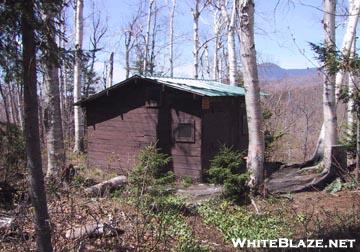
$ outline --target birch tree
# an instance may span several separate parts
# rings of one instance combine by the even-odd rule
[[[327,52],[329,52],[328,59],[325,60],[324,78],[323,91],[323,108],[324,130],[324,161],[328,161],[331,162],[331,147],[337,143],[337,120],[335,102],[335,83],[336,73],[331,70],[331,66],[327,66],[331,59],[332,55],[335,51],[336,46],[335,43],[335,22],[336,4],[336,0],[324,0],[324,15],[323,19],[324,35],[325,36],[324,43]],[[331,166],[326,166],[327,169]]]
[[[52,1],[46,0],[43,5],[44,24],[46,39],[46,45],[44,50],[43,65],[44,67],[46,100],[45,111],[46,140],[47,146],[47,154],[48,158],[47,167],[47,177],[53,178],[58,180],[60,173],[65,165],[65,155],[63,133],[61,112],[59,82],[58,70],[59,70],[58,66],[60,61],[59,56],[59,49],[56,42],[55,19],[57,15],[55,7]],[[55,6],[59,9],[62,6]]]
[[[355,135],[353,133],[354,119],[353,113],[354,109],[354,100],[353,98],[356,86],[355,82],[357,78],[358,77],[353,74],[349,73],[348,84],[348,93],[349,99],[347,103],[347,119],[348,135],[352,137]],[[350,59],[353,61],[356,55],[356,37],[354,37],[350,53]]]
[[[342,44],[341,53],[344,58],[348,58],[350,56],[351,48],[353,41],[355,37],[358,20],[360,13],[360,1],[358,0],[349,0],[349,13],[347,25]],[[342,70],[340,70],[336,75],[336,101],[338,100],[340,93],[341,88],[344,82],[344,78],[346,73]]]
[[[113,84],[113,72],[114,56],[114,52],[111,52],[109,62],[109,74],[108,87],[111,87]]]
[[[147,74],[149,55],[150,38],[150,34],[152,15],[152,11],[154,3],[155,0],[149,0],[148,12],[147,17],[147,24],[145,42],[145,52],[143,66],[145,76]]]
[[[174,16],[176,5],[176,0],[173,0],[172,3],[172,7],[170,12],[169,21],[169,54],[170,72],[170,77],[173,77],[174,73],[173,74],[174,68]]]
[[[22,1],[23,5],[21,23],[23,54],[22,64],[23,68],[23,74],[22,79],[24,86],[24,123],[26,147],[27,165],[30,175],[30,193],[32,204],[34,208],[34,221],[36,233],[36,238],[37,250],[41,252],[52,252],[51,237],[47,204],[43,174],[39,132],[37,87],[36,64],[36,50],[35,31],[34,26],[35,22],[34,11],[35,5],[33,0]]]
[[[198,79],[199,75],[199,56],[200,48],[199,27],[199,20],[201,13],[207,5],[208,1],[201,2],[201,0],[195,0],[195,6],[192,10],[193,24],[193,61],[194,59],[193,66],[193,77],[194,79]]]
[[[81,80],[82,62],[81,58],[82,53],[83,35],[83,0],[77,0],[76,5],[75,31],[75,54],[74,77],[74,103],[79,101],[81,98]],[[84,131],[82,123],[82,112],[80,106],[74,106],[74,123],[75,135],[74,152],[82,152],[83,150]]]
[[[262,126],[262,116],[260,102],[260,91],[258,77],[254,36],[254,4],[253,0],[240,0],[239,4],[240,20],[240,42],[241,58],[243,66],[243,70],[245,93],[246,110],[247,116],[249,135],[249,141],[247,161],[247,167],[250,172],[250,180],[249,184],[253,191],[258,191],[260,186],[264,180],[264,169],[263,165],[264,161],[264,138]]]
[[[219,80],[219,67],[220,69],[219,62],[220,64],[219,54],[221,47],[221,40],[220,31],[222,19],[221,17],[219,8],[216,5],[214,8],[213,20],[214,34],[214,48],[213,67],[213,79],[215,80]]]
[[[125,66],[126,78],[129,78],[131,68],[130,63],[130,55],[134,47],[137,40],[137,38],[141,32],[141,29],[139,28],[138,21],[140,19],[141,15],[141,10],[139,9],[137,14],[131,19],[124,30],[124,36],[125,56]]]
[[[221,7],[222,14],[224,17],[226,21],[227,33],[227,41],[228,57],[229,69],[228,67],[229,83],[231,85],[236,85],[237,64],[235,46],[235,31],[236,27],[235,27],[237,3],[238,0],[233,0],[232,9],[231,13],[228,13],[226,9],[225,3],[222,4]]]
[[[72,102],[69,99],[68,93],[69,89],[69,78],[70,76],[68,72],[69,68],[67,67],[66,60],[63,56],[60,60],[59,79],[60,77],[60,97],[61,111],[63,127],[63,135],[64,139],[70,139],[72,132],[71,134],[70,128],[72,128],[70,117],[71,119],[73,113],[71,109],[69,109],[73,107],[71,106]],[[64,8],[61,14],[60,30],[59,41],[59,46],[61,50],[65,50],[68,44],[67,35],[67,30],[66,19],[67,21],[66,13],[66,9]],[[64,144],[65,149],[70,148],[65,143],[71,144],[67,141],[65,141]]]
[[[344,58],[349,57],[352,42],[354,38],[358,20],[360,9],[360,1],[353,0],[349,0],[349,5],[350,9],[349,14],[347,25],[345,33],[343,40],[341,52]],[[302,166],[314,165],[313,164],[320,161],[324,158],[324,152],[326,143],[325,142],[325,120],[321,129],[316,147],[313,155],[311,159],[303,164]],[[340,92],[340,88],[344,80],[345,72],[342,70],[336,74],[335,85],[335,107],[338,100]],[[324,24],[324,29],[326,28]]]
[[[0,83],[0,94],[2,99],[3,105],[4,103],[4,108],[6,119],[7,125],[10,125],[11,122],[10,115],[8,108],[9,108],[8,105],[8,100],[6,95],[2,87],[2,83]]]
[[[155,51],[156,40],[156,36],[157,30],[156,31],[157,25],[158,11],[157,9],[156,2],[154,2],[153,20],[153,24],[151,36],[151,50],[150,57],[148,61],[148,69],[145,69],[145,71],[148,71],[151,77],[154,73],[155,63],[156,52]]]

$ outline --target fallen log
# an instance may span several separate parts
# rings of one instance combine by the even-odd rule
[[[104,181],[95,185],[89,187],[85,189],[85,194],[88,196],[100,196],[105,194],[105,193],[117,188],[119,188],[125,185],[127,180],[125,176],[118,176],[106,181]]]
[[[75,227],[70,229],[66,231],[65,237],[68,239],[91,238],[94,238],[102,236],[115,236],[124,233],[124,231],[120,229],[113,225],[106,223],[90,223],[92,224],[87,224],[79,227]]]
[[[4,217],[0,217],[0,231],[6,230],[11,228],[11,226],[14,220],[14,218],[10,217],[6,217],[2,216]]]

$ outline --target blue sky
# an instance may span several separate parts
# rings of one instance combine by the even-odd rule
[[[258,59],[258,63],[267,62],[273,62],[284,68],[301,68],[314,67],[317,63],[314,59],[314,55],[310,48],[308,42],[319,43],[323,41],[323,34],[321,21],[323,14],[321,10],[322,6],[322,0],[280,0],[275,12],[276,0],[255,0],[255,40]],[[111,51],[115,51],[115,59],[114,80],[118,81],[124,78],[123,41],[122,30],[126,23],[136,11],[140,2],[146,5],[148,1],[134,0],[85,0],[85,48],[88,44],[87,40],[89,33],[91,6],[95,3],[95,8],[101,14],[102,20],[108,23],[108,32],[102,44],[104,49],[97,64],[98,69],[103,68],[103,61],[107,58]],[[178,38],[175,45],[176,56],[175,63],[175,73],[179,76],[191,76],[192,56],[192,18],[190,10],[193,0],[177,0],[178,5],[175,16],[175,34]],[[202,41],[211,36],[213,20],[210,12],[203,14],[200,20],[200,32]],[[339,48],[343,37],[344,17],[338,17],[337,41]],[[159,5],[165,6],[162,10],[164,17],[159,21],[160,25],[164,23],[163,29],[167,30],[165,19],[169,10],[166,6],[167,0],[157,0]],[[166,56],[159,56],[158,60],[164,65],[167,65]],[[338,9],[343,8],[345,0],[339,0]]]

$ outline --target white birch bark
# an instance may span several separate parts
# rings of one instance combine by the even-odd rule
[[[254,4],[253,0],[240,0],[239,8],[240,14],[240,42],[241,58],[243,66],[244,84],[246,93],[245,94],[246,109],[247,115],[249,135],[249,143],[247,161],[247,167],[250,172],[250,180],[249,184],[252,188],[255,191],[259,190],[259,186],[264,182],[264,169],[263,165],[264,161],[264,138],[262,126],[262,116],[260,102],[260,92],[256,59],[256,55],[254,37]]]
[[[353,0],[353,1],[350,0],[349,3],[350,9],[350,13],[345,34],[343,39],[343,43],[341,51],[344,56],[348,56],[351,48],[351,43],[355,35],[354,33],[356,29],[360,8],[360,1]],[[309,165],[320,160],[324,158],[325,142],[325,126],[323,122],[317,145],[314,152],[313,156],[309,162],[308,161]],[[345,74],[342,70],[336,74],[335,85],[335,107],[339,97],[341,87],[344,81]]]
[[[169,54],[170,72],[170,77],[173,77],[174,73],[174,51],[173,53],[174,47],[174,16],[176,5],[176,0],[173,0],[172,5],[171,12],[170,10],[169,25]]]
[[[358,0],[349,0],[349,15],[346,30],[344,35],[343,40],[341,51],[342,54],[345,58],[350,56],[351,47],[354,39],[355,37],[358,20],[360,13],[360,1]],[[346,73],[343,71],[339,71],[336,76],[336,101],[338,101],[341,89],[344,83],[344,78]]]
[[[157,26],[157,18],[158,12],[156,4],[156,2],[154,2],[153,20],[151,38],[151,50],[150,57],[148,63],[148,72],[150,76],[152,76],[154,75],[155,63],[156,52],[155,51],[156,40]]]
[[[125,75],[126,79],[129,78],[130,72],[130,47],[131,37],[131,33],[129,33],[129,37],[125,39],[125,69],[126,73]]]
[[[24,118],[23,120],[24,113],[23,108],[23,104],[22,100],[23,100],[22,88],[19,84],[18,86],[17,93],[17,105],[19,120],[20,129],[23,130],[24,130]]]
[[[228,72],[229,78],[229,84],[232,85],[236,85],[236,77],[237,67],[236,62],[237,62],[236,58],[235,43],[235,28],[236,10],[237,0],[233,0],[233,4],[231,13],[230,16],[227,12],[224,3],[221,7],[222,12],[227,24],[227,37],[228,57],[228,61],[229,65],[228,69],[229,73]]]
[[[194,59],[193,66],[193,77],[194,79],[198,79],[199,71],[199,43],[200,45],[199,38],[199,16],[200,18],[199,4],[200,0],[195,0],[195,7],[193,11],[192,10],[193,20],[193,61]]]
[[[147,19],[147,24],[145,42],[145,52],[143,64],[143,69],[144,75],[146,75],[148,70],[148,63],[149,53],[150,35],[151,24],[152,12],[152,7],[154,3],[154,0],[149,0],[148,14]]]
[[[113,72],[114,56],[114,52],[111,52],[109,62],[109,72],[108,83],[108,87],[111,87],[113,84]]]
[[[205,55],[206,67],[206,71],[207,77],[205,78],[210,78],[210,67],[209,52],[208,46],[206,43],[205,48]]]
[[[324,129],[324,162],[331,162],[331,147],[336,144],[337,140],[337,122],[335,100],[335,74],[330,72],[328,69],[324,69],[324,75],[323,98],[323,107]],[[323,17],[324,35],[325,37],[324,44],[327,49],[335,50],[335,22],[336,4],[336,0],[324,0],[324,19]]]
[[[75,50],[76,50],[75,54],[74,77],[74,103],[79,101],[81,98],[81,69],[82,65],[81,60],[81,55],[83,39],[83,0],[77,0],[76,5],[75,31]],[[82,112],[80,106],[74,106],[74,125],[75,135],[74,152],[79,152],[83,151],[84,132],[83,125]]]
[[[60,77],[59,75],[60,81],[60,97],[61,111],[63,127],[63,135],[65,140],[69,137],[68,126],[69,125],[67,121],[68,116],[68,112],[67,110],[68,106],[67,93],[68,89],[67,84],[68,81],[66,68],[63,59],[59,69]],[[63,22],[60,25],[60,31],[62,35],[59,35],[59,44],[60,48],[65,49],[66,45],[66,40],[65,36],[66,32],[66,27],[65,23],[66,17],[65,11],[64,10],[61,14],[61,18]]]
[[[218,8],[215,7],[214,14],[214,35],[215,39],[214,43],[215,43],[214,49],[213,68],[213,79],[215,80],[219,80],[219,59],[220,41],[220,23],[221,21],[219,13],[220,12]]]
[[[47,172],[46,176],[58,180],[61,172],[65,165],[65,155],[61,112],[59,82],[59,70],[58,65],[60,62],[58,45],[56,43],[55,20],[56,13],[49,8],[45,8],[44,13],[44,17],[46,33],[46,46],[43,62],[45,72],[44,74],[46,99],[45,112],[46,139],[47,147],[47,155],[48,159],[47,166]],[[48,1],[46,7],[50,4]]]
[[[347,126],[348,134],[349,136],[353,136],[354,116],[354,110],[353,112],[354,106],[354,102],[353,95],[355,91],[355,81],[357,77],[357,76],[354,75],[349,73],[348,86],[348,90],[349,100],[347,104]],[[354,59],[356,51],[356,37],[354,37],[353,42],[351,47],[350,56],[351,59]]]
[[[224,61],[223,59],[223,55],[220,55],[219,60],[219,81],[222,82],[224,78],[223,61]]]

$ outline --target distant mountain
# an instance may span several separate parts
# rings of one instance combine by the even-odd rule
[[[262,81],[272,81],[277,80],[290,79],[298,77],[306,77],[315,76],[318,72],[317,68],[297,69],[285,69],[273,63],[264,63],[258,65],[258,69],[259,79]]]

